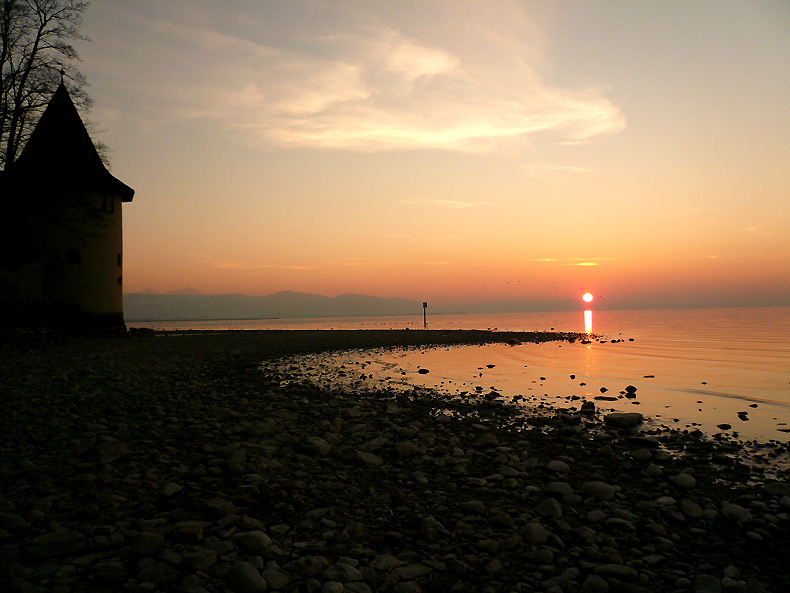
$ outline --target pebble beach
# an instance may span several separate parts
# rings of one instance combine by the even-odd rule
[[[545,408],[529,411],[485,396],[451,400],[428,390],[360,392],[300,383],[271,362],[295,355],[350,349],[577,339],[576,335],[452,330],[135,332],[120,336],[7,335],[0,338],[0,481],[0,578],[4,591],[69,593],[122,591],[366,593],[471,592],[621,593],[628,592],[760,593],[790,591],[790,474],[774,461],[788,454],[781,442],[742,444],[687,430],[658,430],[640,421],[639,414],[605,414],[591,405],[578,412]]]

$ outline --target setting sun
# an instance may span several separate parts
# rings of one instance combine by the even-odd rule
[[[592,302],[594,297],[593,296],[590,292],[586,293],[582,296],[582,300],[587,303],[588,303]]]

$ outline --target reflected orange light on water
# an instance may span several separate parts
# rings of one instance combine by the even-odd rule
[[[584,332],[587,334],[592,334],[593,321],[592,310],[586,310],[582,313],[584,313]]]

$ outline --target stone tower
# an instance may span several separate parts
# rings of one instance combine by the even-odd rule
[[[65,86],[60,84],[19,157],[0,177],[0,207],[3,211],[0,236],[0,325],[14,326],[123,327],[123,293],[122,204],[133,200],[134,190],[113,176],[102,162]]]

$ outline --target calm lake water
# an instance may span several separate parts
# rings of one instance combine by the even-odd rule
[[[545,401],[559,407],[579,406],[579,398],[618,397],[628,384],[637,387],[637,399],[621,397],[614,401],[596,400],[598,408],[641,412],[661,425],[698,427],[709,434],[723,431],[747,439],[788,441],[790,425],[790,307],[623,311],[592,311],[592,331],[600,338],[589,344],[556,343],[439,348],[395,352],[345,353],[314,360],[325,368],[347,365],[345,378],[375,386],[387,381],[438,388],[452,394],[496,390],[507,400],[521,395],[526,406]],[[423,328],[422,316],[416,317],[142,323],[138,325],[166,329],[386,329]],[[573,312],[484,315],[431,316],[429,329],[472,329],[585,331],[583,311]],[[730,429],[717,428],[718,424],[730,424]],[[419,368],[430,370],[420,375]]]

